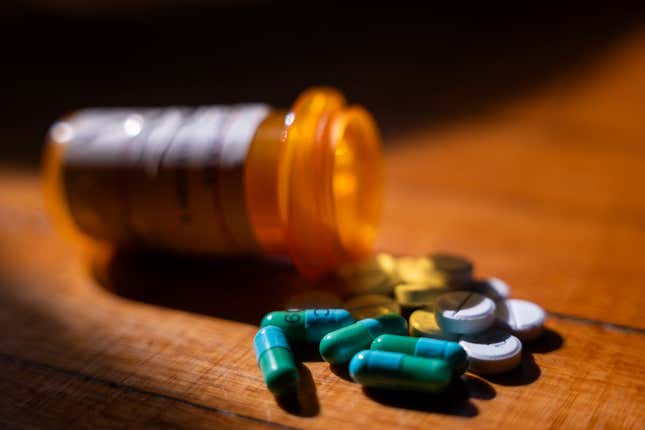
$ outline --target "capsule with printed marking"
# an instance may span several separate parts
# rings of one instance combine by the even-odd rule
[[[319,350],[321,355],[324,360],[332,364],[341,364],[348,363],[355,354],[361,350],[368,349],[372,341],[381,334],[390,334],[407,335],[408,330],[406,320],[397,314],[387,314],[373,319],[371,318],[361,320],[353,324],[329,333],[324,337],[320,343]]]
[[[433,393],[438,393],[444,390],[451,381],[452,373],[450,366],[445,360],[418,357],[396,352],[372,350],[364,350],[355,355],[352,359],[349,366],[349,373],[353,380],[364,386],[383,389],[422,391]]]
[[[460,375],[464,373],[468,366],[468,357],[464,349],[456,342],[427,338],[418,338],[385,334],[376,338],[372,343],[370,349],[384,351],[397,352],[414,356],[426,358],[440,359],[446,361],[450,366],[455,375]]]
[[[296,391],[298,377],[298,373],[290,346],[284,333],[278,326],[268,326],[259,330],[254,338],[254,347],[258,364],[263,375],[265,383],[270,391],[277,396]]]
[[[310,344],[319,342],[327,333],[352,324],[354,320],[349,311],[342,309],[309,309],[298,311],[277,311],[271,312],[265,315],[261,323],[261,327],[272,326],[280,327],[292,344],[306,343]]]

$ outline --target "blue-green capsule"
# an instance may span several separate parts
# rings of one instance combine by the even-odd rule
[[[451,367],[456,375],[463,374],[468,366],[468,357],[464,349],[457,342],[428,338],[417,338],[413,337],[385,334],[376,338],[371,344],[370,349],[375,350],[397,352],[420,357],[446,360]]]
[[[271,312],[265,315],[261,323],[261,327],[272,326],[277,326],[282,329],[291,343],[294,344],[306,343],[311,344],[318,343],[327,333],[352,324],[354,320],[350,313],[344,309],[307,309],[309,310],[291,311],[277,311]]]
[[[323,359],[332,364],[341,364],[348,363],[355,354],[360,351],[368,348],[373,340],[380,335],[386,333],[404,335],[408,332],[407,324],[404,318],[397,314],[387,314],[373,319],[371,318],[361,320],[353,324],[334,331],[329,333],[321,340],[319,348],[320,353]]]
[[[284,333],[279,327],[273,326],[269,326],[259,330],[254,337],[254,347],[257,361],[267,386],[272,393],[276,395],[281,395],[295,390],[297,385],[298,373],[290,346]]]
[[[451,367],[444,360],[416,357],[401,353],[375,350],[364,350],[355,355],[352,359],[349,366],[350,377],[364,386],[385,389],[420,391],[435,393],[443,391],[449,385],[452,375]]]

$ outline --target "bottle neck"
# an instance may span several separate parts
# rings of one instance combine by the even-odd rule
[[[266,252],[273,253],[287,253],[301,273],[312,277],[322,275],[342,263],[366,256],[372,249],[380,216],[382,184],[382,162],[378,132],[370,115],[360,107],[347,106],[343,97],[335,90],[316,88],[302,94],[288,113],[281,111],[273,111],[259,127],[246,160],[245,185],[249,214],[256,238]]]

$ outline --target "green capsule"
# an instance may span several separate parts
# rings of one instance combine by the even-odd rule
[[[286,393],[295,391],[297,385],[298,373],[289,344],[284,333],[279,327],[273,326],[269,326],[259,330],[254,338],[254,347],[257,361],[267,386],[272,393],[276,395],[282,395]]]
[[[309,344],[318,343],[328,333],[332,331],[352,324],[354,320],[349,311],[342,309],[307,309],[309,310],[291,311],[277,311],[271,312],[265,315],[261,323],[261,327],[274,326],[280,327],[292,344],[309,343]]]
[[[370,318],[361,320],[353,324],[334,331],[327,334],[320,343],[319,350],[321,355],[324,360],[332,364],[341,364],[348,363],[355,354],[363,349],[367,349],[375,338],[382,334],[393,334],[406,335],[408,331],[407,324],[404,318],[397,314],[386,314],[374,319]]]
[[[455,375],[460,375],[464,373],[468,366],[468,357],[464,349],[456,342],[442,340],[429,338],[418,338],[385,334],[376,338],[372,343],[370,349],[375,350],[395,352],[426,358],[439,359],[446,361],[452,369]]]
[[[355,355],[352,359],[349,366],[350,376],[357,382],[365,386],[386,389],[421,391],[436,393],[443,391],[448,385],[452,377],[451,369],[446,361],[437,359],[417,357],[396,352],[372,350],[364,350]]]

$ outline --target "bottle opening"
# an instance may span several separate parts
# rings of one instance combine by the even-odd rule
[[[332,136],[334,146],[332,187],[334,211],[339,238],[342,248],[346,250],[350,258],[358,258],[370,252],[374,243],[381,210],[380,196],[381,192],[382,165],[376,128],[370,117],[363,109],[353,107],[338,115]]]
[[[372,249],[380,216],[382,169],[379,136],[374,122],[369,114],[361,108],[347,106],[343,97],[336,91],[324,88],[308,90],[299,98],[293,108],[294,122],[289,126],[282,159],[285,168],[281,169],[283,213],[286,224],[288,252],[294,263],[303,274],[313,277],[325,274],[340,264],[366,256]]]

